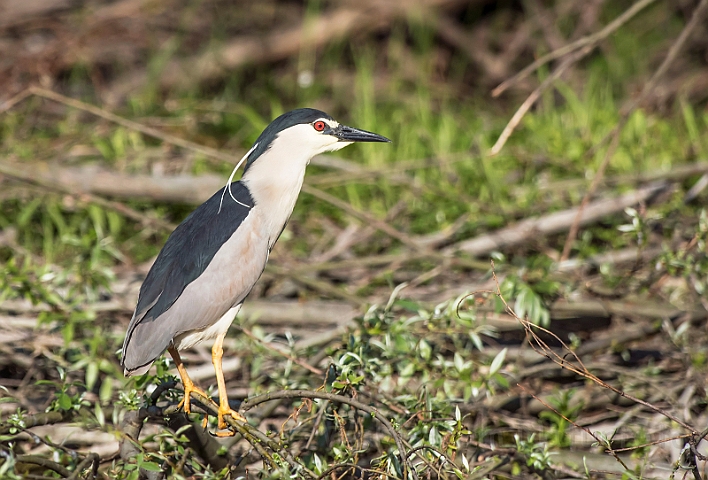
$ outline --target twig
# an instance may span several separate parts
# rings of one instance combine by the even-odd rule
[[[417,478],[417,474],[409,462],[403,440],[391,423],[378,409],[374,408],[348,397],[331,393],[305,390],[285,390],[281,391],[271,392],[246,399],[241,404],[240,411],[245,412],[262,403],[278,399],[295,399],[299,398],[320,399],[349,405],[370,415],[384,426],[394,440],[398,448],[402,460],[402,464],[404,471],[403,478],[407,478],[407,471],[410,471],[414,478]]]
[[[6,101],[0,105],[0,114],[4,113],[28,97],[33,93],[30,88],[27,88]]]
[[[617,394],[644,406],[656,412],[675,422],[690,432],[693,436],[697,435],[695,429],[671,413],[633,396],[605,382],[590,372],[585,366],[577,353],[568,347],[556,334],[545,328],[534,324],[529,321],[518,316],[513,309],[502,296],[494,268],[494,263],[492,260],[492,275],[497,285],[497,289],[494,293],[502,302],[507,313],[519,321],[523,325],[529,339],[529,343],[535,351],[549,359],[561,367],[579,375]],[[557,353],[542,339],[534,331],[538,330],[554,338],[573,361],[577,362],[578,366],[567,360],[566,355],[562,356]]]
[[[18,455],[16,458],[16,462],[19,463],[34,464],[46,469],[54,471],[60,475],[65,478],[71,477],[72,473],[67,469],[61,465],[57,463],[38,455]]]
[[[583,37],[572,43],[562,47],[541,57],[515,75],[511,78],[503,82],[492,91],[492,96],[497,97],[510,87],[526,77],[541,66],[549,62],[562,57],[584,47],[589,46],[593,48],[598,43],[606,38],[634,17],[642,10],[657,0],[639,0],[631,7],[605,27],[599,31],[590,35]]]
[[[593,47],[588,45],[570,55],[530,94],[517,110],[509,121],[493,146],[490,150],[489,155],[493,156],[498,154],[504,146],[510,136],[516,128],[524,116],[544,91],[557,79],[564,73],[566,69],[589,53]]]
[[[592,437],[598,444],[603,445],[603,441],[588,428],[580,425],[568,417],[534,394],[523,385],[521,384],[517,384],[522,390],[534,398],[547,408],[577,428],[582,430]],[[608,448],[605,451],[613,456],[617,462],[621,464],[625,471],[630,471],[629,467],[628,467],[611,447],[607,445]]]
[[[587,192],[584,196],[575,219],[568,233],[561,257],[561,261],[567,260],[580,228],[580,218],[584,209],[603,177],[605,171],[619,144],[620,134],[629,119],[632,112],[645,100],[655,87],[659,80],[667,71],[676,58],[695,28],[700,22],[708,9],[708,0],[702,0],[696,8],[691,18],[669,50],[663,62],[645,85],[640,95],[628,104],[624,109],[617,126],[613,129],[611,142]]]
[[[161,140],[166,143],[174,145],[200,153],[206,156],[218,159],[228,163],[233,164],[239,160],[233,156],[212,148],[201,145],[141,124],[137,122],[127,119],[95,106],[60,94],[37,86],[33,86],[28,89],[32,94],[55,101],[76,109],[82,110],[104,119],[151,137]]]
[[[190,422],[189,417],[182,412],[167,416],[167,424],[170,429],[176,432],[186,426],[190,427],[181,431],[186,437],[193,452],[206,462],[213,470],[220,470],[233,463],[233,459],[226,455],[218,454],[223,447],[215,438],[199,425]]]
[[[78,465],[71,476],[66,480],[77,480],[81,478],[81,472],[85,469],[91,466],[91,478],[95,478],[98,472],[99,463],[100,457],[95,453],[89,453],[83,461]]]
[[[229,416],[225,416],[225,421],[246,440],[251,444],[261,456],[264,462],[265,462],[275,467],[276,463],[271,454],[265,449],[264,445],[283,456],[290,466],[294,469],[303,471],[311,478],[315,478],[316,475],[299,462],[294,459],[288,449],[282,447],[275,441],[247,423]],[[191,394],[200,402],[201,402],[208,413],[213,416],[217,416],[218,410],[218,406],[209,398],[204,397],[196,391]]]
[[[373,226],[379,230],[400,241],[405,245],[417,251],[426,251],[427,249],[413,240],[410,236],[403,233],[392,227],[388,224],[380,220],[365,212],[359,210],[355,208],[348,203],[334,196],[309,185],[303,185],[302,191],[327,202],[343,210],[349,214]]]

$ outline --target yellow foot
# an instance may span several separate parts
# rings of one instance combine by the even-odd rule
[[[243,422],[247,422],[246,418],[238,412],[233,410],[227,406],[224,407],[220,406],[218,412],[217,421],[218,419],[216,436],[221,437],[229,437],[235,435],[236,432],[231,430],[225,431],[229,426],[224,419],[224,416],[229,415],[234,419]]]
[[[190,385],[184,385],[184,395],[183,399],[179,402],[178,408],[183,408],[184,413],[189,414],[191,413],[191,395],[193,391],[199,394],[208,399],[211,398],[203,391],[192,384]]]

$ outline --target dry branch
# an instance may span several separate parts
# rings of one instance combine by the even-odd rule
[[[119,202],[107,200],[103,198],[87,192],[82,192],[81,188],[77,191],[74,186],[66,186],[61,183],[56,181],[56,178],[39,176],[34,168],[18,168],[10,164],[4,163],[0,163],[0,174],[2,174],[33,185],[38,185],[45,188],[50,191],[58,192],[73,196],[80,202],[87,203],[94,203],[107,209],[113,210],[123,215],[144,225],[152,225],[167,230],[173,230],[176,226],[159,218],[148,216],[130,207]]]
[[[592,46],[587,46],[571,54],[532,92],[516,111],[505,127],[497,140],[490,150],[490,156],[497,155],[505,145],[508,139],[531,107],[540,97],[542,93],[546,90],[571,66],[585,56],[592,50]]]
[[[526,219],[515,225],[456,244],[445,249],[443,253],[451,255],[458,251],[467,253],[473,256],[484,255],[496,250],[501,250],[527,242],[535,235],[549,235],[562,232],[569,229],[579,210],[579,206],[571,209],[553,213],[540,217]],[[581,224],[589,224],[607,216],[623,211],[627,207],[646,201],[666,188],[666,184],[660,184],[645,187],[619,197],[599,200],[587,206],[582,213]]]
[[[500,95],[511,86],[515,84],[535,71],[535,70],[549,62],[563,57],[586,46],[590,46],[594,47],[630,20],[648,6],[657,0],[639,0],[631,7],[605,27],[597,32],[582,38],[541,57],[525,68],[513,77],[501,84],[492,91],[492,95],[496,97]]]
[[[27,181],[41,182],[42,185],[53,185],[65,191],[73,192],[77,194],[88,193],[120,199],[136,199],[172,203],[200,204],[206,200],[225,184],[223,177],[212,174],[208,174],[196,176],[182,175],[166,177],[126,174],[97,167],[68,167],[55,163],[34,162],[27,164],[0,162],[0,173]]]

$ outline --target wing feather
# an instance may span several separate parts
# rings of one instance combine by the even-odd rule
[[[188,287],[204,274],[220,248],[226,243],[249,216],[254,202],[247,187],[242,182],[234,182],[231,186],[231,192],[238,201],[225,196],[222,203],[222,189],[217,192],[188,216],[169,237],[150,270],[140,290],[139,298],[124,341],[122,363],[127,372],[149,364],[163,352],[177,333],[175,323],[164,320],[173,315],[165,315]],[[210,322],[210,318],[197,318],[188,323]],[[134,338],[137,334],[136,329],[141,330],[140,336],[145,337],[149,333],[153,338]],[[213,312],[205,312],[204,317],[211,317]],[[141,325],[150,327],[137,329]]]

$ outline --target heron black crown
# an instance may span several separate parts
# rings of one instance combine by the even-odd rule
[[[334,120],[331,116],[324,112],[316,109],[308,108],[300,108],[285,113],[276,118],[265,128],[256,141],[256,148],[252,151],[248,157],[244,171],[248,169],[251,164],[267,150],[280,132],[295,125],[306,124],[311,123],[319,119]]]

